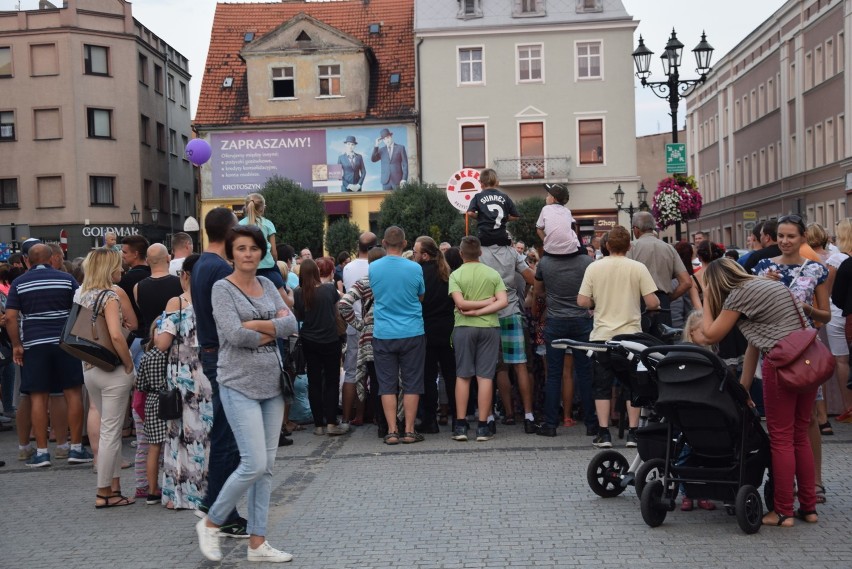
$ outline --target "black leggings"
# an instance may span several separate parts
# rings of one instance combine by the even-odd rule
[[[302,338],[302,345],[306,361],[308,384],[308,398],[315,426],[320,427],[329,424],[337,424],[337,418],[341,355],[341,345],[340,341],[329,343],[317,343]]]
[[[426,352],[424,364],[424,379],[423,414],[422,419],[424,424],[428,425],[436,421],[436,413],[439,397],[438,389],[436,380],[439,367],[445,383],[451,417],[455,418],[455,397],[456,365],[454,351],[448,338],[442,342],[433,342],[427,338]]]

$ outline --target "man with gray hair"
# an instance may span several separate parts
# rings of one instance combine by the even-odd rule
[[[178,272],[182,269],[184,259],[193,253],[193,241],[191,236],[184,232],[178,232],[173,235],[171,240],[172,250],[172,259],[169,265],[169,274],[175,276],[179,276]]]
[[[681,296],[691,288],[692,282],[681,259],[674,247],[658,238],[655,234],[656,223],[651,213],[641,211],[634,214],[632,221],[633,235],[635,239],[627,253],[627,257],[640,262],[646,266],[657,286],[656,295],[660,301],[660,312],[656,318],[658,322],[672,326],[670,307],[671,301]],[[672,290],[672,280],[677,279],[677,287]]]

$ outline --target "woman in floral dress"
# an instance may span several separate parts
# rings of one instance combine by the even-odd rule
[[[170,300],[158,326],[156,344],[161,349],[168,349],[167,389],[177,387],[182,394],[183,410],[182,419],[167,421],[168,433],[163,448],[162,504],[171,509],[197,509],[206,494],[209,451],[209,436],[213,417],[211,384],[202,371],[198,356],[198,347],[196,339],[196,325],[190,290],[190,273],[199,256],[195,254],[186,258],[179,274],[184,292],[181,296]]]

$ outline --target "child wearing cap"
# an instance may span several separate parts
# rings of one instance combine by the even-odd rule
[[[579,251],[579,239],[572,227],[574,220],[570,209],[566,207],[569,197],[568,190],[559,184],[545,185],[547,191],[546,204],[542,209],[539,217],[536,223],[537,233],[543,241],[544,255],[559,256],[575,254]]]

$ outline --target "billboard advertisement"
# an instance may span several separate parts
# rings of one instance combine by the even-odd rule
[[[322,193],[369,192],[394,190],[409,179],[409,153],[415,140],[414,127],[399,124],[347,127],[309,130],[263,131],[224,133],[210,133],[212,156],[209,164],[212,170],[212,197],[242,197],[249,193],[261,190],[268,179],[275,175],[297,181],[303,188]]]

